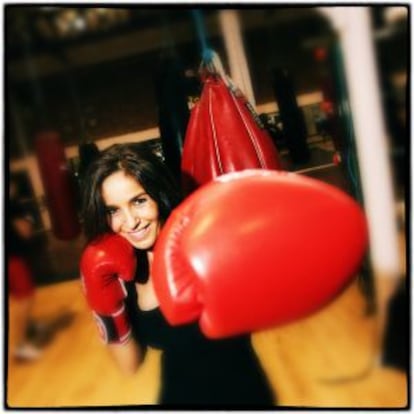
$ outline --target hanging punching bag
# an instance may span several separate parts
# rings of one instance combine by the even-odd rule
[[[204,79],[204,85],[200,99],[193,108],[188,126],[184,144],[181,167],[182,171],[182,186],[185,194],[189,194],[198,187],[225,173],[253,168],[281,170],[281,166],[276,148],[270,136],[251,105],[239,89],[228,80],[224,81],[224,76],[210,73]]]
[[[59,134],[55,131],[42,131],[37,134],[35,138],[35,149],[40,171],[41,177],[45,192],[48,208],[51,220],[53,234],[59,239],[68,240],[75,238],[79,234],[81,229],[75,204],[75,195],[74,184],[68,167],[63,145],[60,139]]]
[[[180,177],[180,171],[181,157],[184,139],[189,117],[189,112],[186,91],[186,84],[184,74],[177,60],[174,56],[169,56],[162,59],[159,71],[156,78],[156,89],[158,105],[158,110],[159,126],[163,151],[166,163],[178,181]]]
[[[278,105],[281,121],[282,121],[284,134],[286,138],[286,145],[288,148],[290,157],[294,163],[304,163],[310,160],[310,152],[306,142],[307,134],[306,127],[303,114],[297,103],[292,80],[288,70],[277,68],[273,70],[273,88],[276,101]]]

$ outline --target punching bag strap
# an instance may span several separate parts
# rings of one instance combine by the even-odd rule
[[[212,50],[210,50],[209,60],[207,61],[203,59],[200,65],[199,71],[202,79],[209,76],[213,75],[221,78],[227,87],[231,88],[234,84],[226,73],[223,65],[220,58],[216,52]]]
[[[204,20],[201,9],[194,9],[191,11],[198,37],[201,53],[201,63],[199,69],[200,76],[203,80],[206,76],[213,75],[218,76],[222,78],[224,82],[228,85],[228,79],[221,61],[217,53],[209,47],[207,39],[207,33]]]
[[[204,21],[201,10],[197,9],[194,9],[191,11],[194,22],[197,33],[201,51],[202,60],[208,62],[211,58],[211,50],[208,45],[207,38],[207,32],[205,26]]]

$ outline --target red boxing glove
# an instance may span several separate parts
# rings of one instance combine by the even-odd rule
[[[156,243],[152,273],[154,287],[164,316],[173,326],[199,319],[201,329],[206,336],[216,338],[255,331],[298,319],[318,310],[335,298],[354,276],[362,260],[367,244],[367,231],[365,218],[359,205],[349,196],[335,187],[314,179],[290,173],[260,170],[247,170],[243,172],[226,174],[199,188],[174,211],[167,221]]]
[[[136,265],[136,259],[133,246],[126,240],[117,234],[106,234],[89,243],[83,252],[80,263],[81,278],[83,283],[85,295],[89,305],[93,311],[101,336],[106,343],[123,343],[128,339],[131,333],[131,329],[126,312],[124,300],[127,295],[124,281],[134,281]]]

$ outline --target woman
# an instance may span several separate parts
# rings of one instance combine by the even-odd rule
[[[208,340],[200,331],[197,323],[173,327],[168,324],[159,309],[159,304],[152,285],[151,272],[154,245],[165,221],[172,210],[180,201],[180,194],[170,174],[161,160],[148,149],[130,145],[114,145],[102,153],[89,169],[85,179],[83,215],[86,235],[89,242],[108,233],[116,233],[134,247],[138,265],[134,281],[125,283],[128,292],[125,300],[128,318],[132,325],[133,334],[131,339],[107,345],[120,367],[126,372],[134,372],[143,360],[146,345],[163,350],[162,359],[160,404],[167,405],[241,405],[269,406],[274,404],[274,398],[252,347],[249,335],[219,340]]]

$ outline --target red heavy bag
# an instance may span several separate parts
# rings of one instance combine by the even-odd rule
[[[188,194],[201,185],[222,174],[252,168],[281,170],[281,168],[276,147],[268,133],[250,104],[239,89],[223,74],[209,72],[203,79],[204,85],[200,99],[195,105],[192,110],[184,142],[181,165],[182,175],[182,185],[184,193]]]
[[[54,234],[58,239],[67,240],[73,239],[79,234],[81,229],[75,204],[75,191],[73,182],[68,167],[63,145],[57,132],[53,131],[43,131],[38,133],[35,139],[35,148],[39,166],[42,181],[44,188],[52,226],[52,230]]]

